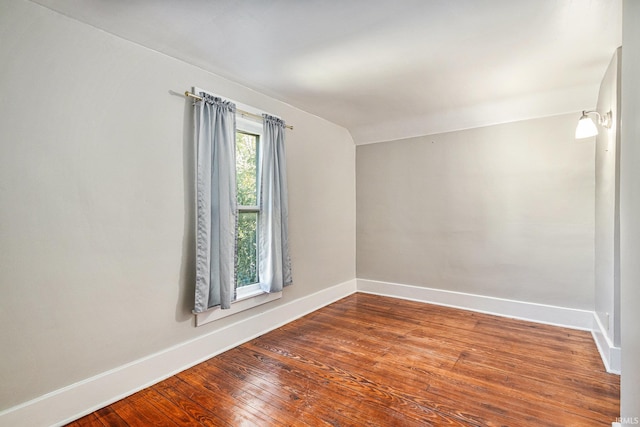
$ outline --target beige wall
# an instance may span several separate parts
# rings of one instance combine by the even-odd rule
[[[0,349],[0,410],[210,332],[267,308],[259,307],[196,329],[190,312],[193,303],[192,162],[190,103],[178,94],[195,85],[283,117],[296,130],[288,132],[287,154],[290,190],[290,233],[295,285],[285,290],[282,300],[268,304],[269,309],[355,277],[355,148],[347,130],[184,63],[77,22],[32,3],[18,0],[0,2],[0,205]]]
[[[616,346],[620,346],[619,291],[619,134],[619,65],[620,57],[618,49],[614,54],[601,83],[596,110],[601,113],[612,112],[612,125],[610,129],[600,128],[596,138],[595,185],[595,311],[610,341]]]
[[[620,205],[621,293],[621,342],[622,364],[621,387],[621,416],[640,420],[640,248],[640,119],[640,34],[640,3],[636,0],[623,0],[623,35],[621,87],[622,100],[621,115]]]
[[[594,172],[594,143],[575,142],[574,133],[579,113],[356,147],[357,186],[357,274],[359,278],[399,283],[566,307],[592,310],[594,302]]]

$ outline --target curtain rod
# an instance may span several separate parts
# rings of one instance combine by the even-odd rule
[[[252,117],[256,119],[263,120],[262,116],[245,111],[239,109],[235,110],[242,115]],[[184,95],[187,97],[191,97],[202,102],[203,98],[199,96],[188,91],[185,91]],[[293,126],[289,125],[285,125],[286,128],[293,130]]]

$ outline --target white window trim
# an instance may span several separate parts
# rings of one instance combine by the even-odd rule
[[[236,301],[242,300],[264,293],[260,286],[260,283],[255,283],[255,284],[243,286],[236,289],[236,297],[237,295]]]
[[[195,313],[195,322],[197,327],[264,304],[282,298],[282,292],[272,293],[267,293],[262,290],[259,283],[241,287],[236,289],[237,295],[236,300],[231,302],[231,308],[223,310],[218,306],[201,313]],[[237,130],[257,134],[263,136],[263,124],[253,119],[237,114],[236,119],[236,126]],[[237,105],[236,107],[245,111],[261,116],[263,112],[254,108],[208,91],[193,86],[193,93],[205,92],[217,97],[229,100]]]

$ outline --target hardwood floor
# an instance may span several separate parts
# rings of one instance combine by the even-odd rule
[[[619,414],[619,377],[605,372],[590,333],[425,304],[358,293],[240,346],[74,422],[69,426],[282,426],[429,426],[609,426]]]

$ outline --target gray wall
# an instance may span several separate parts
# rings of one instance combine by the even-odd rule
[[[355,148],[347,130],[182,62],[82,24],[28,1],[0,1],[0,208],[0,349],[0,410],[207,333],[271,307],[291,301],[355,277]],[[198,328],[193,327],[193,241],[191,115],[190,102],[178,94],[195,85],[281,116],[296,128],[288,133],[287,154],[290,190],[290,234],[295,283],[280,300]]]
[[[619,286],[619,237],[619,110],[620,97],[619,92],[620,54],[618,49],[613,57],[601,83],[596,110],[601,113],[612,112],[612,125],[610,129],[600,128],[596,139],[595,186],[595,311],[601,322],[609,339],[616,347],[620,347]],[[591,138],[584,143],[592,143]]]
[[[579,113],[356,147],[357,186],[357,274],[359,278],[399,283],[567,307],[592,310],[594,302],[594,147],[592,143],[576,143],[574,135]]]
[[[621,416],[626,417],[640,417],[640,252],[640,119],[640,44],[640,3],[636,0],[624,0],[623,13],[622,83],[620,193],[620,220],[621,274],[620,278],[621,294],[621,341],[622,363],[621,388]]]

